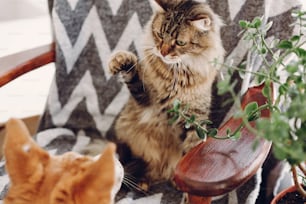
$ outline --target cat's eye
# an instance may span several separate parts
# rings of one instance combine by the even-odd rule
[[[187,43],[185,41],[177,40],[176,39],[176,44],[179,46],[185,46]]]

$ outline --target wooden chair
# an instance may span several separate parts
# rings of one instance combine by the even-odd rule
[[[260,139],[257,148],[254,150],[254,142],[257,136],[253,134],[246,128],[244,126],[241,131],[241,138],[238,140],[219,140],[210,138],[204,143],[199,144],[198,146],[194,148],[186,155],[182,159],[179,163],[175,171],[175,180],[178,187],[183,191],[189,193],[192,203],[203,204],[209,204],[212,196],[218,196],[229,192],[243,184],[254,175],[261,166],[266,158],[272,144],[266,140]],[[242,108],[244,108],[249,102],[256,101],[260,106],[267,102],[265,98],[262,94],[263,85],[256,87],[250,88],[244,96],[242,100]],[[235,130],[241,123],[241,119],[230,118],[224,125],[219,128],[219,135],[226,135],[227,129]],[[261,111],[261,117],[269,117],[271,113],[267,110]],[[254,127],[254,123],[250,124]]]
[[[260,140],[257,148],[254,151],[253,147],[255,136],[245,128],[242,128],[242,138],[236,141],[230,140],[218,140],[210,138],[205,142],[192,149],[179,163],[175,171],[175,181],[181,190],[188,193],[192,204],[209,204],[211,201],[211,197],[228,193],[244,183],[254,175],[261,166],[266,158],[271,146],[270,142],[264,140]],[[11,81],[19,76],[49,63],[54,62],[55,58],[55,50],[54,43],[46,45],[5,57],[0,58],[0,87]],[[248,90],[243,98],[242,103],[243,108],[249,101],[257,101],[259,105],[266,102],[265,97],[261,94],[262,87],[255,87]],[[241,120],[232,118],[219,129],[219,133],[225,135],[226,130],[229,128],[233,129],[239,125]],[[262,117],[269,117],[269,112],[266,110],[262,112]],[[38,124],[38,117],[36,119]]]

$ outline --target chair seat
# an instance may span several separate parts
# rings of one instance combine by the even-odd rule
[[[242,128],[241,133],[241,138],[238,140],[233,140],[229,139],[223,140],[208,138],[207,141],[200,144],[194,148],[187,154],[183,158],[179,163],[175,171],[175,181],[179,189],[194,195],[209,197],[224,194],[236,188],[244,183],[254,175],[263,163],[271,147],[271,143],[263,139],[260,139],[256,149],[254,149],[254,141],[256,140],[256,136],[246,128]],[[256,101],[259,105],[266,104],[266,99],[262,94],[262,90],[263,86],[250,88],[243,98],[242,103],[243,109],[249,102]],[[235,130],[241,123],[241,119],[230,118],[219,130],[219,135],[225,135],[228,128]],[[260,117],[269,117],[270,114],[268,110],[263,110]],[[252,127],[256,124],[251,123]]]

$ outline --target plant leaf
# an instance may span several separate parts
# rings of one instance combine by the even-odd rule
[[[265,85],[262,91],[263,97],[264,95],[267,99],[269,97],[269,93],[270,91],[268,86],[266,85]]]
[[[278,48],[285,49],[289,49],[293,47],[293,46],[292,42],[291,42],[287,40],[283,40],[278,44]]]
[[[259,17],[255,17],[252,22],[251,24],[253,28],[259,28],[261,26],[262,22],[262,21]]]
[[[231,139],[235,141],[241,138],[241,132],[239,131],[238,130],[235,134],[231,135]]]
[[[292,42],[300,40],[300,37],[302,37],[298,35],[294,35],[295,36],[291,37],[290,41],[291,39]]]
[[[178,99],[175,99],[173,103],[173,108],[176,112],[177,111],[180,109],[181,103]]]
[[[273,24],[273,21],[271,21],[265,25],[265,30],[266,32],[269,31]]]
[[[214,123],[212,121],[208,120],[201,120],[200,123],[201,126],[206,125],[211,125]]]
[[[191,115],[187,120],[188,123],[194,123],[196,119],[195,115]]]
[[[249,23],[247,21],[241,20],[239,22],[240,27],[244,29],[246,29],[247,28]]]
[[[286,71],[287,71],[292,74],[298,71],[298,67],[299,66],[290,64],[286,66]]]
[[[297,48],[294,50],[298,57],[305,58],[306,56],[306,50],[302,48]]]
[[[215,137],[218,133],[218,129],[214,128],[213,128],[209,130],[208,135],[212,137]]]
[[[228,77],[223,80],[218,82],[217,85],[218,91],[218,95],[222,95],[229,91],[230,83],[230,78]]]
[[[258,110],[258,106],[257,102],[251,102],[249,103],[248,103],[244,110],[247,115],[248,115],[252,114]]]
[[[175,123],[179,118],[180,117],[178,113],[175,112],[172,118],[169,120],[169,124],[171,124],[171,125]]]
[[[196,132],[199,137],[199,138],[204,139],[206,138],[206,134],[201,127],[196,127]]]
[[[281,84],[279,88],[279,94],[281,95],[285,95],[287,92],[289,87],[287,83],[285,84]]]

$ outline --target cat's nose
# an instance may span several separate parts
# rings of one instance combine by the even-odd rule
[[[160,52],[163,57],[167,56],[170,52],[172,48],[170,45],[164,44],[163,44],[160,49]]]

